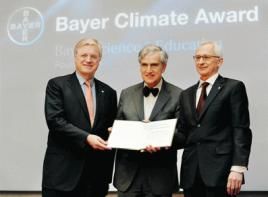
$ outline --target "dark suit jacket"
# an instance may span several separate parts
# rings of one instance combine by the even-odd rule
[[[91,128],[90,121],[85,99],[80,84],[74,72],[73,74],[59,77],[49,80],[46,91],[45,108],[45,114],[49,132],[47,146],[43,168],[43,180],[42,187],[64,191],[70,191],[76,186],[80,178],[87,158],[89,164],[88,168],[92,170],[90,180],[95,181],[100,181],[100,183],[108,183],[111,181],[113,165],[113,151],[95,151],[86,143],[86,139],[89,133],[97,135],[106,140],[108,136],[107,128],[112,126],[117,110],[117,101],[116,92],[110,87],[99,80],[95,79],[96,97],[96,107],[95,118],[93,128]]]
[[[197,168],[199,167],[201,176],[205,184],[210,187],[221,186],[226,185],[231,166],[235,165],[247,167],[248,163],[252,137],[251,131],[249,127],[250,122],[249,117],[248,104],[248,100],[245,87],[241,81],[225,78],[219,76],[216,80],[206,100],[204,108],[199,117],[196,115],[196,93],[198,84],[191,87],[181,93],[180,102],[181,109],[180,112],[180,130],[185,134],[186,138],[185,148],[182,156],[181,177],[181,184],[182,188],[188,188],[192,186],[196,173]]]
[[[120,191],[126,191],[132,183],[135,176],[141,165],[148,167],[149,182],[151,185],[153,193],[158,194],[163,194],[170,193],[178,189],[177,167],[176,163],[177,159],[177,149],[179,145],[179,137],[175,136],[172,147],[168,150],[162,150],[156,153],[151,154],[149,153],[142,153],[138,151],[124,150],[117,150],[117,153],[115,166],[114,183],[115,187]],[[140,121],[144,120],[144,106],[142,88],[143,90],[143,83],[139,83],[122,91],[118,108],[117,119],[126,120],[131,120]],[[151,121],[177,118],[179,111],[179,97],[181,89],[164,81],[163,82],[162,87],[152,112],[150,118]]]

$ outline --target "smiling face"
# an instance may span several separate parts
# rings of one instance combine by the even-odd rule
[[[101,59],[99,50],[97,46],[93,45],[85,45],[78,48],[77,48],[75,56],[75,61],[76,71],[86,80],[92,79],[99,65]]]
[[[215,50],[214,49],[214,45],[210,43],[209,43],[199,47],[196,51],[195,56],[195,63],[196,69],[200,76],[200,79],[205,81],[206,80],[218,72],[219,68],[222,64],[223,62],[223,58],[218,55],[220,54],[216,54]]]
[[[140,70],[142,78],[147,85],[151,88],[155,86],[159,83],[166,68],[166,65],[161,62],[160,53],[158,52],[154,52],[156,53],[149,53],[143,57],[140,61]]]

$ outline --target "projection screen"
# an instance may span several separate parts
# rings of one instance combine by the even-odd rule
[[[0,15],[0,117],[0,191],[39,191],[41,187],[42,165],[46,144],[48,131],[44,116],[44,103],[46,82],[53,77],[74,72],[73,53],[73,46],[80,39],[86,37],[94,37],[102,43],[104,49],[102,61],[96,76],[116,89],[119,96],[122,89],[141,81],[137,53],[145,44],[152,43],[162,46],[169,54],[168,66],[164,76],[166,80],[184,89],[197,82],[198,78],[194,66],[192,56],[197,45],[201,42],[207,40],[216,40],[223,48],[225,61],[219,73],[224,76],[241,80],[246,84],[250,107],[251,126],[253,133],[253,142],[249,165],[249,169],[246,173],[246,183],[242,190],[268,190],[267,176],[268,158],[265,153],[268,143],[268,77],[268,68],[266,59],[268,55],[268,0],[236,0],[232,1],[220,0],[216,1],[208,0],[199,1],[195,0],[137,0],[133,1],[115,0],[108,1],[102,0],[51,0],[41,1],[31,0],[9,1],[1,0]],[[181,150],[178,154],[178,169],[180,166],[180,160]]]

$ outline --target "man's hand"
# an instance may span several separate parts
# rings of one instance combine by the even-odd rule
[[[239,191],[240,193],[243,177],[243,173],[242,173],[231,171],[228,178],[227,187],[227,192],[230,196],[234,196],[238,195]]]
[[[100,150],[111,150],[111,148],[107,147],[107,142],[105,141],[100,137],[96,135],[90,134],[87,137],[87,142],[93,149]]]
[[[112,127],[109,127],[107,130],[109,133],[109,135],[112,131]]]
[[[150,153],[154,153],[155,152],[160,151],[160,147],[154,147],[150,145],[149,146],[145,146],[147,147],[143,150]]]
[[[157,152],[161,150],[161,147],[153,147],[152,145],[148,145],[147,147],[146,145],[146,148],[140,151],[143,152],[147,152],[152,153]],[[163,150],[167,150],[171,147],[163,147],[162,150],[165,149]]]

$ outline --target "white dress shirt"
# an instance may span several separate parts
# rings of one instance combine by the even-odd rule
[[[150,93],[148,97],[143,96],[144,100],[144,119],[145,121],[149,121],[149,119],[155,104],[159,94],[162,86],[163,81],[161,78],[160,82],[153,88],[158,88],[159,90],[159,92],[157,96],[155,97]],[[144,82],[144,86],[147,86],[146,82],[145,84]]]

